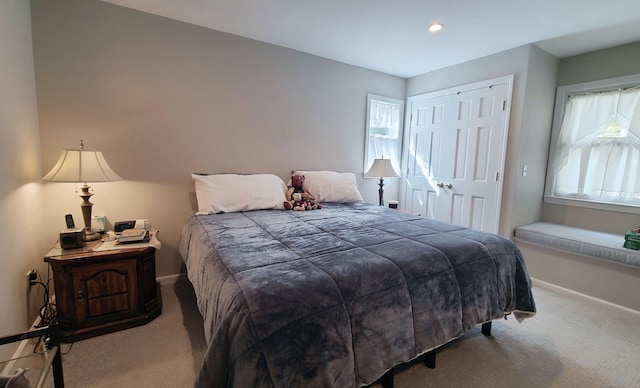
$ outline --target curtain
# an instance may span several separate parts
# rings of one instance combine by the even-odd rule
[[[583,94],[570,96],[566,104],[565,112],[553,157],[554,196],[577,198],[603,202],[626,203],[635,201],[640,205],[640,88],[635,88]]]
[[[365,171],[372,165],[375,158],[381,158],[390,159],[393,166],[396,172],[400,172],[400,156],[398,153],[399,143],[401,104],[371,99],[370,103],[369,117],[368,158]]]

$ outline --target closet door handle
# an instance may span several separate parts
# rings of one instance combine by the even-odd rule
[[[444,187],[444,184],[441,182],[440,181],[437,185],[437,187],[442,188]]]
[[[448,184],[444,185],[447,189],[452,189],[452,187],[453,187],[451,183],[446,183]]]

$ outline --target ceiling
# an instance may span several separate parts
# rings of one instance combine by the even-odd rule
[[[558,58],[562,58],[640,40],[640,1],[636,0],[429,0],[137,0],[102,0],[110,3],[177,20],[285,47],[334,60],[402,77],[410,77],[531,43],[535,44]],[[429,33],[426,28],[433,22],[443,22],[444,28],[440,33]]]

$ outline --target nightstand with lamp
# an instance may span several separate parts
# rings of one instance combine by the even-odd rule
[[[50,264],[53,272],[58,320],[61,340],[71,342],[148,323],[161,313],[162,303],[159,285],[156,280],[155,251],[161,246],[154,233],[150,242],[130,245],[126,244],[115,245],[115,241],[101,242],[100,235],[91,230],[91,212],[93,204],[88,200],[92,195],[88,182],[105,182],[122,180],[110,167],[101,152],[85,150],[82,140],[79,149],[64,149],[55,167],[41,179],[46,182],[59,182],[82,183],[80,196],[83,200],[81,205],[85,227],[82,232],[83,242],[73,249],[51,249],[43,260]]]
[[[379,205],[383,206],[384,203],[383,198],[383,187],[384,185],[383,178],[396,178],[400,177],[393,167],[390,159],[386,159],[382,158],[376,158],[373,163],[369,170],[363,175],[366,177],[379,177]]]

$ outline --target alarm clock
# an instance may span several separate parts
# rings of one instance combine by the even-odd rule
[[[60,245],[62,249],[70,249],[83,247],[85,244],[85,237],[83,228],[71,228],[67,229],[60,233],[59,238]]]

